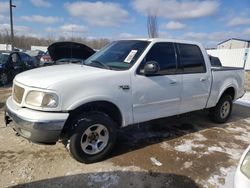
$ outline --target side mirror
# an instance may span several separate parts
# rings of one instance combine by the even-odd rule
[[[160,68],[158,63],[155,61],[149,61],[148,63],[147,61],[144,67],[144,74],[147,75],[153,75],[159,72]]]

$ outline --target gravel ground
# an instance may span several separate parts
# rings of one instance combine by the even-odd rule
[[[51,146],[33,144],[22,138],[16,136],[9,127],[5,128],[2,117],[0,120],[0,187],[100,187],[104,188],[115,187],[133,187],[137,188],[144,187],[157,187],[186,188],[205,187],[209,188],[222,187],[232,188],[233,184],[233,178],[236,167],[242,153],[248,145],[250,141],[250,108],[241,103],[241,105],[235,103],[233,111],[232,117],[226,124],[214,124],[208,118],[206,113],[202,112],[196,112],[174,117],[161,119],[137,125],[130,126],[121,130],[119,133],[117,144],[113,152],[107,159],[102,162],[87,165],[79,163],[72,159],[61,143]],[[6,98],[10,93],[10,88],[4,88],[0,90],[0,115],[3,117],[3,109]]]

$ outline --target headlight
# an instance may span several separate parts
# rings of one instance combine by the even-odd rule
[[[26,101],[25,99],[26,104],[37,107],[57,107],[58,103],[58,96],[56,94],[52,93],[43,92],[39,91],[31,91],[27,94]]]
[[[243,174],[246,175],[250,180],[250,152],[249,150],[245,157],[241,165],[241,168],[240,168]]]

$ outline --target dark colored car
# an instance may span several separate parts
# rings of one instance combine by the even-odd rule
[[[74,42],[58,42],[51,44],[48,48],[48,50],[51,58],[54,62],[54,64],[58,64],[75,63],[81,63],[86,59],[95,53],[95,51],[91,48],[83,44]]]
[[[22,52],[11,52],[7,53],[1,53],[0,56],[0,81],[1,85],[4,85],[13,80],[13,79],[18,73],[34,68],[33,62],[32,58],[28,55]]]

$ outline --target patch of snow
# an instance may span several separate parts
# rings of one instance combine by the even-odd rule
[[[235,139],[240,140],[247,143],[250,143],[250,133],[245,133],[243,134],[234,136]]]
[[[197,152],[192,150],[194,149],[192,148],[202,148],[206,146],[203,144],[196,144],[191,140],[185,140],[184,143],[177,146],[175,146],[175,150],[180,151],[178,152],[183,152],[192,154],[196,154]]]
[[[242,152],[242,150],[237,148],[234,148],[236,147],[232,144],[228,144],[230,145],[228,146],[227,147],[228,143],[222,142],[220,143],[221,147],[216,146],[212,146],[208,147],[207,151],[202,154],[208,155],[213,153],[214,152],[221,152],[226,154],[230,156],[229,157],[235,160],[239,160],[241,156]]]
[[[245,132],[248,130],[244,128],[237,126],[239,127],[229,127],[226,129],[234,132]]]
[[[199,141],[205,141],[208,139],[206,137],[199,133],[196,133],[194,139],[194,140]]]
[[[169,143],[165,142],[162,142],[160,145],[161,148],[168,150],[172,149],[172,147]]]
[[[248,107],[250,107],[250,92],[246,92],[248,93],[244,93],[246,94],[241,98],[234,102],[237,104],[242,105]]]
[[[151,157],[150,159],[153,164],[157,166],[162,166],[162,163],[155,158],[156,157]]]
[[[191,161],[189,162],[185,162],[184,164],[184,168],[190,168],[193,164],[193,162]]]
[[[217,152],[215,151],[219,152],[223,152],[223,149],[221,147],[211,146],[212,147],[208,147],[208,152]]]
[[[211,185],[219,188],[233,188],[234,172],[235,174],[236,168],[237,167],[231,167],[227,168],[221,167],[219,171],[210,177],[207,181],[207,183],[205,183],[204,187],[209,188],[207,187],[211,187]]]

